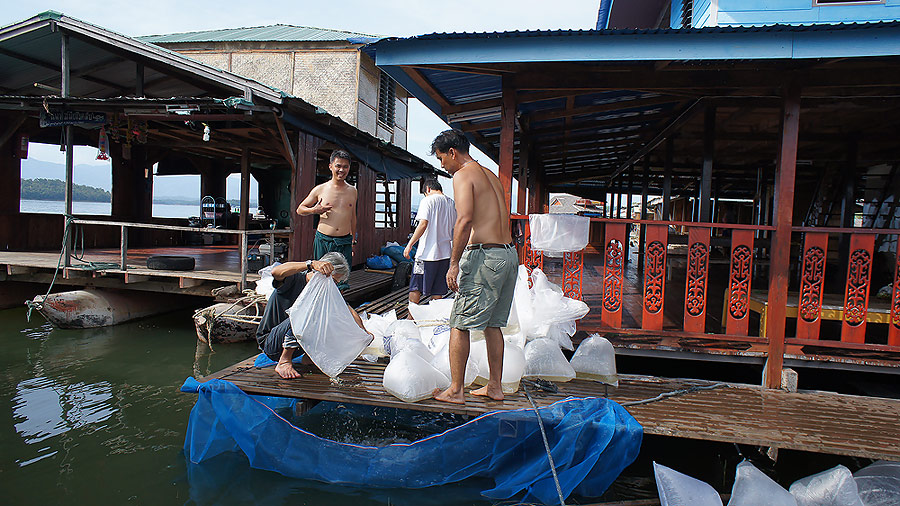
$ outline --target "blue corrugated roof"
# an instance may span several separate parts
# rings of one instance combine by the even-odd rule
[[[370,41],[379,37],[373,35],[340,30],[336,30],[281,24],[264,26],[234,28],[176,33],[138,37],[139,40],[152,43],[216,42],[255,41],[312,42],[325,41]]]

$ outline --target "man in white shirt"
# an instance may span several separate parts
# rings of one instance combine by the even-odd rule
[[[418,224],[404,251],[404,256],[409,259],[412,247],[419,240],[410,286],[409,301],[418,304],[423,295],[436,299],[442,298],[448,291],[446,276],[449,267],[453,229],[457,216],[454,201],[442,193],[442,186],[436,179],[430,178],[421,183],[425,197],[421,202],[416,217]]]

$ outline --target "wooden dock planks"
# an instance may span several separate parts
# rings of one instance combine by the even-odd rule
[[[622,375],[617,389],[581,379],[558,384],[559,393],[533,392],[532,396],[538,405],[547,405],[570,396],[582,397],[603,396],[606,390],[610,399],[623,404],[644,428],[646,434],[765,446],[813,452],[895,460],[900,459],[900,431],[895,430],[900,414],[900,400],[846,395],[826,392],[792,393],[743,384],[723,384],[707,381]],[[486,400],[468,394],[466,406],[455,406],[431,400],[408,404],[387,394],[382,387],[383,364],[356,361],[334,381],[320,373],[309,373],[299,380],[281,380],[271,368],[256,369],[251,358],[202,379],[221,378],[232,382],[247,393],[382,406],[433,412],[447,412],[475,416],[491,411],[530,408],[529,403],[521,390],[501,402]],[[708,388],[640,405],[627,406],[632,402],[653,398],[662,394],[692,387]]]

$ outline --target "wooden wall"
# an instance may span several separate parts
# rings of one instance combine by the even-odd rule
[[[700,26],[754,25],[780,23],[785,24],[802,24],[855,22],[870,22],[900,19],[900,0],[886,0],[881,4],[859,4],[814,6],[813,0],[780,0],[776,2],[769,0],[718,0],[718,9],[717,24],[708,23]]]
[[[353,265],[363,264],[369,256],[380,253],[380,249],[386,242],[394,241],[404,246],[411,231],[411,179],[397,180],[398,198],[400,204],[398,226],[393,228],[375,228],[375,208],[376,172],[365,167],[360,167],[358,180],[357,227],[359,235],[359,242],[354,249],[353,258]]]

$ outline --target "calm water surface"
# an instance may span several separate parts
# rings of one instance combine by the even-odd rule
[[[186,377],[207,375],[256,353],[255,344],[217,345],[214,354],[204,345],[198,347],[188,310],[102,329],[86,330],[55,330],[36,313],[28,324],[24,309],[0,310],[0,407],[3,413],[0,437],[0,503],[14,505],[37,504],[219,504],[366,505],[385,504],[488,504],[476,499],[472,484],[419,491],[369,491],[290,479],[274,473],[250,469],[244,456],[226,455],[199,466],[187,466],[182,452],[188,416],[197,396],[177,391]]]

